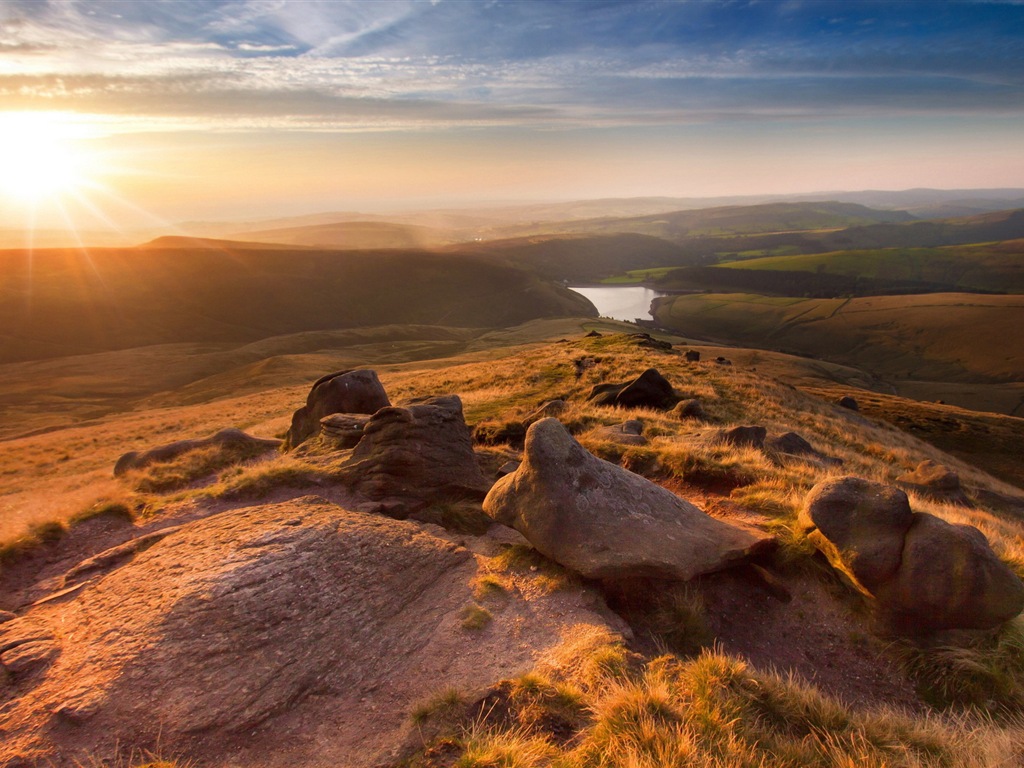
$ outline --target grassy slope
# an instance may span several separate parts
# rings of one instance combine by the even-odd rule
[[[351,250],[392,248],[419,249],[449,244],[464,239],[455,231],[415,225],[373,221],[351,221],[318,225],[265,229],[235,233],[234,237],[270,243]]]
[[[889,378],[923,381],[976,382],[1018,382],[1024,380],[1024,350],[1009,341],[1017,338],[1024,319],[1024,300],[1016,296],[984,296],[960,294],[842,299],[807,299],[736,294],[703,294],[671,297],[657,301],[655,316],[658,325],[701,337],[796,353],[855,366]]]
[[[724,264],[721,268],[763,271],[794,271],[824,273],[891,281],[911,281],[946,284],[950,289],[983,290],[1012,293],[1024,293],[1024,240],[1019,239],[1001,242],[937,248],[905,248],[871,249],[753,259]]]
[[[541,317],[586,315],[595,312],[585,299],[521,270],[468,256],[411,251],[367,251],[351,252],[267,250],[223,248],[144,248],[77,251],[0,252],[0,361],[29,360],[177,342],[211,343],[252,340],[307,331],[397,323],[477,327],[502,327]]]
[[[462,396],[468,421],[520,419],[545,399],[564,396],[572,405],[562,419],[584,432],[590,426],[640,416],[653,440],[646,448],[622,449],[581,437],[593,451],[671,485],[723,514],[737,508],[783,535],[789,553],[814,574],[817,568],[791,537],[795,511],[808,487],[823,478],[846,472],[888,482],[926,457],[954,466],[970,486],[1004,493],[1013,490],[910,436],[802,394],[764,374],[765,356],[755,366],[688,364],[680,356],[641,348],[618,336],[514,347],[500,344],[533,341],[546,334],[569,335],[569,326],[546,325],[503,332],[480,346],[499,345],[445,360],[381,366],[382,380],[394,400],[452,391]],[[1020,727],[1011,720],[1000,728],[980,718],[967,723],[863,709],[828,698],[808,685],[753,668],[720,650],[695,658],[637,658],[606,637],[594,647],[575,646],[576,657],[549,659],[533,678],[513,679],[507,718],[497,717],[484,728],[455,729],[439,743],[462,757],[461,765],[565,766],[768,765],[981,766],[992,754],[1010,762],[1020,755]],[[265,435],[282,429],[309,385],[304,383],[240,397],[125,414],[98,424],[13,441],[1,467],[5,498],[36,510],[33,500],[48,499],[47,514],[57,514],[56,498],[81,507],[88,503],[82,488],[118,496],[156,516],[169,500],[156,493],[137,498],[105,476],[118,453],[235,424]],[[681,391],[701,397],[713,424],[684,423],[648,410],[608,410],[587,406],[582,400],[595,382],[622,380],[653,364]],[[760,423],[774,432],[797,430],[821,450],[847,461],[841,470],[798,461],[772,461],[761,452],[693,442],[693,434],[734,423]],[[183,491],[193,504],[208,504],[209,495],[245,488],[273,492],[289,471],[329,477],[330,464],[297,466],[293,457],[280,457],[253,466],[227,468],[214,486]],[[982,504],[972,511],[914,499],[916,508],[981,526],[999,552],[1019,568],[1024,562],[1021,521]],[[999,649],[966,652],[963,663],[988,686],[984,664],[1002,663]],[[1020,669],[1011,660],[999,674],[1009,680],[1009,699],[1020,695]],[[735,490],[701,490],[708,477],[732,478]],[[597,362],[577,379],[575,361],[583,355]],[[867,638],[836,637],[839,645],[854,643],[867,655]],[[956,658],[943,673],[957,683]],[[826,364],[827,376],[853,375]],[[871,646],[870,653],[895,654],[895,649]],[[429,750],[416,765],[451,765],[430,762]],[[794,621],[809,622],[793,609]]]

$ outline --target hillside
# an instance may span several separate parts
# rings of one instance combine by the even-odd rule
[[[866,279],[882,283],[918,283],[944,286],[948,290],[978,290],[1011,293],[1024,293],[1024,238],[993,243],[935,248],[896,248],[830,252],[817,254],[751,259],[720,265],[720,268],[759,271],[807,272]]]
[[[344,222],[237,232],[230,235],[235,238],[287,245],[349,250],[392,249],[424,249],[457,242],[465,238],[455,231],[416,225],[371,221]]]
[[[1020,385],[1024,380],[1024,354],[1005,340],[1014,338],[1024,318],[1024,302],[1020,297],[959,294],[841,299],[807,299],[792,297],[769,297],[747,294],[696,294],[655,300],[655,322],[660,326],[702,338],[725,340],[738,345],[775,349],[862,368],[895,384],[901,381]],[[1003,403],[1003,413],[1020,413],[1020,398]],[[971,407],[968,401],[959,400],[960,404]]]
[[[0,361],[13,362],[179,342],[206,343],[250,341],[283,334],[396,323],[476,327],[501,327],[540,317],[592,314],[594,310],[584,298],[521,270],[467,256],[398,250],[344,252],[223,247],[210,247],[19,251],[0,252]]]
[[[0,560],[0,610],[14,611],[0,627],[0,660],[10,670],[0,691],[0,764],[58,759],[103,764],[150,750],[172,765],[322,766],[559,765],[585,768],[605,754],[619,765],[677,764],[818,766],[850,764],[894,767],[1012,765],[1024,756],[1016,712],[1024,711],[1024,665],[1016,654],[1024,629],[1018,619],[952,647],[883,633],[874,602],[850,587],[814,549],[797,516],[811,487],[850,474],[887,485],[928,458],[959,473],[965,504],[911,492],[913,513],[978,527],[1004,563],[1021,573],[1019,491],[905,433],[792,388],[773,376],[784,369],[805,387],[839,380],[859,396],[857,371],[769,355],[718,365],[716,348],[668,345],[613,332],[630,326],[596,321],[554,321],[499,333],[454,356],[376,366],[391,402],[368,443],[416,426],[424,396],[458,394],[478,465],[491,485],[500,465],[531,451],[497,429],[527,419],[539,404],[559,397],[568,403],[558,417],[589,452],[605,489],[619,481],[693,505],[721,525],[776,538],[776,550],[681,583],[648,578],[634,585],[584,579],[483,514],[478,498],[433,497],[424,482],[390,486],[383,500],[367,497],[363,479],[393,483],[372,468],[375,457],[317,439],[296,452],[245,454],[199,450],[113,478],[109,471],[120,454],[237,425],[266,438],[284,432],[316,373],[297,369],[261,390],[240,395],[217,387],[87,424],[5,442],[1,484],[7,545]],[[704,417],[687,418],[651,407],[604,407],[586,399],[595,385],[626,381],[654,366],[683,397],[700,399]],[[808,456],[723,439],[722,430],[756,423],[772,436],[796,431],[814,447]],[[402,469],[426,480],[452,467],[429,465],[444,425],[424,430],[422,461],[401,461]],[[342,355],[383,354],[391,342],[353,336]],[[640,419],[645,442],[617,443],[612,428],[626,419]],[[19,523],[54,521],[12,541],[14,515]],[[423,493],[424,507],[401,507],[397,496]],[[683,349],[701,350],[702,362],[686,362]]]

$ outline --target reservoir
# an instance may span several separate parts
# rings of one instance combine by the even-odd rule
[[[643,286],[629,285],[605,285],[601,286],[568,286],[570,290],[581,294],[592,302],[601,316],[632,322],[638,319],[651,320],[650,305],[653,299],[667,294]]]

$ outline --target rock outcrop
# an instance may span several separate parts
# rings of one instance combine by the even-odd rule
[[[215,446],[220,446],[238,451],[243,454],[255,455],[261,452],[273,450],[281,446],[282,441],[275,439],[254,437],[236,428],[227,428],[219,431],[210,437],[177,441],[142,452],[130,452],[123,455],[117,460],[113,471],[115,476],[121,476],[127,471],[143,468],[151,464],[170,461],[189,451]]]
[[[958,473],[943,465],[930,460],[925,460],[918,464],[913,472],[905,473],[897,478],[897,482],[907,489],[923,495],[958,504],[971,504],[963,490]]]
[[[371,500],[388,500],[388,514],[401,517],[432,502],[459,499],[482,499],[491,485],[482,475],[473,450],[471,433],[464,420],[461,401],[456,395],[420,399],[402,407],[389,407],[378,410],[368,421],[350,459],[338,470],[343,483]]]
[[[768,435],[764,442],[764,448],[774,453],[784,456],[793,456],[819,462],[825,465],[838,466],[843,464],[843,460],[839,458],[830,456],[819,451],[802,436],[794,432],[787,432],[779,434]]]
[[[609,383],[596,385],[592,390],[587,399],[597,405],[627,407],[645,407],[663,410],[670,408],[680,399],[667,379],[654,368],[649,368],[631,381],[618,384]]]
[[[718,431],[712,434],[711,439],[716,442],[724,443],[736,447],[747,447],[759,449],[763,448],[767,434],[766,427],[753,425],[755,426],[738,426]]]
[[[707,420],[707,414],[700,400],[691,398],[682,400],[676,404],[672,410],[672,414],[681,420],[693,419],[700,420]]]
[[[683,580],[729,567],[772,543],[770,539],[709,517],[698,508],[648,480],[589,454],[556,419],[547,418],[532,425],[527,434],[523,461],[518,470],[498,481],[484,500],[484,510],[496,520],[519,530],[541,553],[589,579],[616,580],[646,577]]]
[[[631,419],[620,424],[598,427],[591,432],[591,436],[600,440],[626,445],[645,445],[649,442],[643,435],[643,422],[637,419]]]
[[[19,757],[34,765],[114,763],[115,757],[159,748],[186,761],[201,756],[205,765],[265,765],[268,753],[277,765],[331,764],[361,768],[397,762],[396,749],[415,735],[408,718],[409,706],[448,685],[472,691],[531,668],[534,655],[556,645],[568,624],[607,625],[593,608],[598,596],[585,590],[494,608],[493,626],[468,638],[461,612],[470,603],[477,566],[471,553],[416,524],[348,511],[313,496],[272,505],[232,510],[186,524],[128,561],[119,561],[75,596],[31,608],[26,615],[0,625],[0,679],[11,683],[0,687],[0,766]]]
[[[899,631],[916,634],[952,629],[983,629],[995,627],[1020,613],[1024,606],[1024,584],[993,552],[982,532],[970,526],[950,524],[934,516],[912,511],[905,493],[897,488],[854,477],[821,482],[808,493],[798,524],[838,571],[843,572],[860,591],[875,599],[881,611]]]
[[[361,439],[365,426],[371,417],[365,414],[334,413],[324,417],[320,420],[321,428],[321,435],[327,440],[331,441],[337,447],[343,449],[353,448]]]
[[[294,448],[319,432],[321,419],[335,413],[373,414],[380,409],[391,405],[388,397],[375,372],[368,369],[342,371],[325,376],[314,383],[304,405],[293,414],[292,422],[286,438],[286,448]]]

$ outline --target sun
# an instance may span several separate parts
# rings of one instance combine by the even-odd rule
[[[75,138],[73,127],[62,115],[48,113],[13,112],[0,114],[0,191],[11,201],[33,206],[56,200],[65,195],[73,194],[87,182],[85,155]]]

